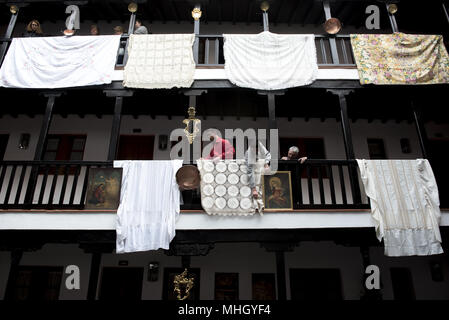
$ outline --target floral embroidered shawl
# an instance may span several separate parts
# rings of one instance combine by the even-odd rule
[[[351,34],[351,43],[359,74],[361,84],[426,84],[449,83],[449,56],[446,49],[441,35],[415,35],[400,33],[395,33],[391,34]]]

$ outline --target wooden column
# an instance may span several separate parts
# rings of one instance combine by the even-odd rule
[[[258,91],[258,94],[267,96],[268,104],[268,128],[269,130],[274,129],[278,129],[276,117],[276,106],[275,99],[276,95],[284,95],[286,91],[282,90],[278,90],[280,91]],[[270,146],[271,144],[270,138],[270,134],[268,132],[267,137],[267,146]],[[279,146],[279,142],[278,140],[278,144]]]
[[[443,10],[448,23],[449,23],[449,15],[448,10],[445,4],[446,3],[442,3]]]
[[[351,160],[355,159],[355,155],[354,150],[351,130],[350,125],[346,96],[347,95],[352,92],[352,90],[336,89],[330,89],[326,91],[333,93],[338,96],[339,102],[341,121],[344,141],[346,157],[347,160]],[[351,186],[351,190],[354,204],[361,204],[361,194],[357,171],[356,168],[350,165],[348,169],[350,177]]]
[[[389,17],[390,23],[392,30],[392,32],[399,32],[396,20],[394,14],[390,14],[389,10],[388,12],[388,7],[389,3],[388,2],[385,4],[387,11],[387,13]]]
[[[133,91],[129,90],[105,90],[104,92],[107,97],[115,97],[115,103],[113,119],[109,143],[108,160],[110,161],[115,160],[118,148],[119,139],[120,135],[121,117],[122,112],[123,100],[124,97],[128,97],[133,95]]]
[[[417,132],[423,158],[428,159],[428,140],[422,115],[422,111],[420,106],[418,106],[414,103],[414,99],[412,96],[411,101],[411,106],[413,114],[413,117]]]
[[[194,20],[194,30],[195,38],[193,46],[193,50],[194,60],[196,64],[198,64],[199,46],[199,40],[198,36],[200,32],[200,19],[196,20]],[[200,4],[196,4],[195,7],[195,9],[201,9],[201,5]]]
[[[265,11],[264,10],[262,14],[263,18],[263,27],[264,31],[269,31],[269,24],[268,13]]]
[[[101,261],[103,253],[112,253],[115,247],[115,243],[80,243],[79,247],[86,253],[92,254],[89,276],[89,280],[87,296],[87,300],[96,300],[99,280]]]
[[[336,42],[335,35],[328,35],[329,37],[329,41],[332,59],[333,60],[333,64],[338,64],[340,63],[338,53]],[[327,20],[331,18],[332,18],[329,0],[325,0],[324,2],[323,0],[323,7],[325,15],[325,19]]]
[[[11,262],[8,280],[4,299],[7,300],[12,300],[13,295],[13,291],[17,280],[18,270],[19,265],[23,255],[23,250],[17,249],[15,249],[10,252],[11,258]]]
[[[11,36],[14,30],[18,15],[19,10],[15,13],[11,13],[11,16],[10,21],[8,25],[7,30],[4,37],[6,39],[11,39]],[[5,57],[8,46],[8,42],[3,42],[0,48],[0,66],[2,62],[3,64],[4,57]]]
[[[297,243],[272,242],[271,242],[267,242],[265,243],[261,243],[261,246],[265,248],[269,252],[274,252],[276,261],[276,271],[277,293],[277,300],[281,301],[285,301],[287,296],[286,293],[286,281],[285,258],[285,252],[292,252]]]

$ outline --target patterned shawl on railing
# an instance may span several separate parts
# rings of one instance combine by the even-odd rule
[[[351,34],[351,43],[359,74],[361,84],[426,84],[449,83],[449,56],[446,49],[441,35],[413,35],[401,33],[395,33],[391,34]]]

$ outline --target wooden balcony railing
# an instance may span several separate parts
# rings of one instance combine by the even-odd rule
[[[14,209],[79,210],[84,209],[88,181],[88,169],[97,167],[101,168],[112,167],[112,162],[60,161],[1,161],[0,166],[0,210]],[[295,209],[360,209],[369,207],[367,197],[361,197],[361,191],[357,171],[357,165],[355,161],[339,160],[309,160],[302,165],[295,161],[279,161],[278,171],[291,171],[293,207]],[[183,210],[202,210],[199,190],[183,191]]]

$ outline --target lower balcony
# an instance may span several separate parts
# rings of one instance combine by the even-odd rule
[[[95,162],[79,161],[1,161],[0,166],[0,210],[52,210],[56,212],[62,210],[85,210],[85,202],[88,184],[88,173],[90,168],[112,168],[112,161]],[[369,204],[359,181],[357,165],[356,160],[309,160],[300,165],[297,161],[279,161],[278,171],[291,171],[291,183],[293,210],[363,209],[369,209]],[[200,190],[183,191],[182,195],[183,201],[180,209],[185,212],[202,211]]]

